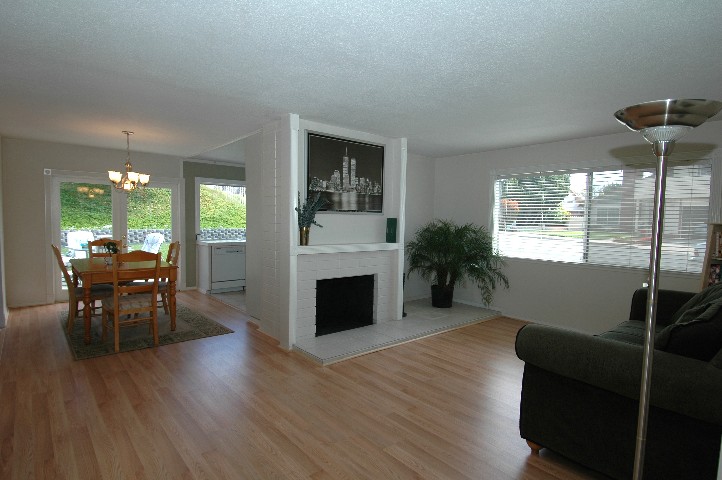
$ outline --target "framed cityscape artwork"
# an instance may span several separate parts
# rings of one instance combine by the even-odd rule
[[[330,203],[321,211],[342,212],[382,213],[383,201],[383,182],[384,150],[383,146],[330,136],[312,132],[307,132],[307,189],[309,196],[318,192]]]

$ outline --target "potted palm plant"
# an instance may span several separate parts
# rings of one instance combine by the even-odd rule
[[[431,282],[432,306],[442,308],[449,308],[452,304],[454,288],[457,284],[464,286],[468,280],[480,289],[483,302],[487,305],[491,303],[494,291],[499,284],[508,289],[508,280],[501,268],[505,265],[504,258],[494,249],[491,234],[484,228],[471,223],[459,225],[447,220],[434,220],[420,228],[415,234],[413,240],[407,243],[406,249],[409,265],[409,274],[416,272],[424,279]]]

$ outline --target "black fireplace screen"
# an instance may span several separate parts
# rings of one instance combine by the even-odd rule
[[[317,280],[316,307],[316,337],[328,334],[361,327],[373,324],[374,284],[374,275],[359,276]]]

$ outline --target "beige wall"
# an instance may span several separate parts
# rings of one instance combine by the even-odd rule
[[[0,328],[5,327],[8,314],[6,299],[5,284],[5,275],[4,266],[5,262],[4,251],[4,226],[3,228],[2,195],[2,139],[0,136]]]
[[[53,297],[53,293],[47,290],[45,279],[47,270],[54,268],[48,241],[49,236],[46,225],[45,180],[44,169],[99,173],[122,168],[126,151],[20,139],[2,138],[2,187],[3,221],[6,278],[11,280],[6,284],[7,306],[14,307],[43,304]],[[151,182],[154,175],[167,178],[180,178],[182,158],[177,157],[131,152],[131,159],[135,169],[151,174]]]

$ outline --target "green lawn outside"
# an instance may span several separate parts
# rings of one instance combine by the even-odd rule
[[[61,184],[61,230],[85,230],[100,229],[111,223],[112,213],[111,187],[104,184],[89,184],[69,182]],[[128,229],[171,229],[171,213],[170,190],[163,188],[148,188],[130,193],[128,199]],[[224,192],[201,185],[201,201],[203,205],[203,214],[201,220],[201,228],[246,228],[246,206]]]

